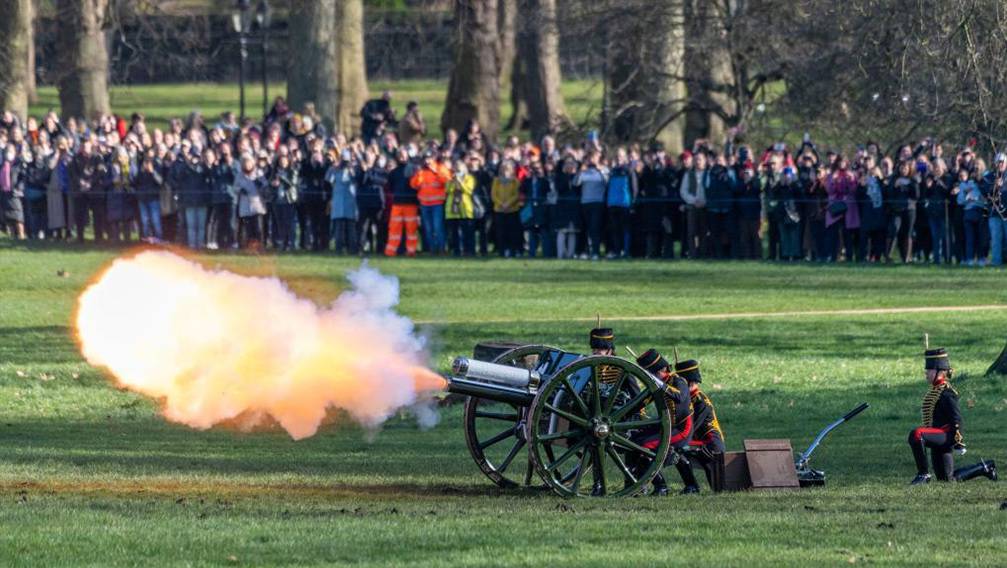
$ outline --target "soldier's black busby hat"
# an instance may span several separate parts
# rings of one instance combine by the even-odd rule
[[[614,349],[615,345],[614,340],[614,331],[610,328],[594,328],[590,334],[590,347],[593,349]]]
[[[946,348],[936,348],[934,349],[927,349],[925,352],[925,369],[928,370],[932,369],[937,370],[951,370],[951,367],[948,354]]]
[[[650,373],[655,374],[669,366],[668,362],[655,349],[650,349],[637,358],[637,364]]]
[[[675,365],[675,372],[685,380],[690,383],[701,383],[702,379],[698,361],[690,359],[677,362]]]

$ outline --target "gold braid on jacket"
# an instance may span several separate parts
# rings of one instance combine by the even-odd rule
[[[922,427],[933,427],[933,417],[936,405],[942,393],[949,385],[945,382],[932,386],[926,393],[923,399],[921,408],[922,420]]]
[[[610,365],[602,365],[598,368],[601,384],[611,385],[616,383],[623,373],[622,369],[618,367]]]
[[[956,396],[959,394],[946,382],[941,383],[934,385],[928,390],[923,399],[921,407],[922,421],[922,427],[933,428],[933,417],[937,403],[942,393],[948,389]],[[955,443],[962,443],[962,437],[960,431],[955,430]]]
[[[710,427],[701,431],[697,431],[695,438],[702,439],[711,431],[716,431],[719,435],[722,441],[726,442],[723,432],[716,414],[715,408],[711,400],[705,393],[697,389],[692,398],[700,398],[710,409],[711,416]],[[702,425],[698,424],[694,424],[694,428],[702,428]]]

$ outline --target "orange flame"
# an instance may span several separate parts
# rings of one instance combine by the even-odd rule
[[[446,381],[426,367],[422,340],[415,336],[412,322],[392,310],[398,301],[398,281],[365,266],[349,275],[352,287],[324,309],[293,294],[279,279],[242,276],[224,271],[212,271],[172,253],[147,251],[127,259],[119,259],[79,297],[76,326],[82,352],[89,364],[106,367],[120,386],[163,400],[165,418],[202,429],[233,420],[248,428],[274,420],[296,440],[314,435],[330,409],[343,409],[365,426],[376,426],[400,408],[417,404],[423,392],[443,389]]]

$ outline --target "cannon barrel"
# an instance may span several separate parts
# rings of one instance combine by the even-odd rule
[[[451,376],[447,378],[449,392],[457,394],[480,397],[501,402],[508,402],[524,406],[529,406],[537,392],[542,377],[535,371],[522,368],[485,362],[458,356],[453,363]]]

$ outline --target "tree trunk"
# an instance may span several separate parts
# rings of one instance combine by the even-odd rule
[[[0,5],[0,65],[5,70],[0,75],[0,108],[11,110],[23,120],[27,117],[28,108],[27,78],[28,46],[30,42],[31,10],[30,0],[4,0]]]
[[[731,55],[723,40],[723,22],[709,5],[707,0],[687,0],[686,29],[687,33],[686,64],[690,70],[688,86],[690,103],[694,108],[689,114],[685,133],[689,140],[707,139],[713,144],[723,143],[728,125],[714,109],[719,109],[729,116],[736,114],[736,106],[728,93],[720,92],[716,88],[726,88],[734,84]]]
[[[441,119],[442,130],[453,128],[461,132],[469,120],[477,119],[488,139],[495,140],[499,132],[500,106],[497,16],[498,0],[455,0],[456,42],[454,62],[444,109]]]
[[[26,89],[29,104],[34,104],[38,102],[36,75],[35,25],[36,10],[33,1],[29,0],[28,4],[31,10],[29,28],[28,26],[29,36],[27,43],[27,52]]]
[[[521,42],[517,43],[517,53],[512,62],[512,72],[510,78],[510,92],[511,114],[505,129],[513,131],[524,129],[529,118],[528,110],[529,90],[529,70],[533,51],[527,43],[527,38],[521,38]]]
[[[527,42],[530,48],[525,67],[526,95],[532,136],[536,140],[547,134],[554,134],[570,126],[561,89],[562,77],[559,56],[559,34],[557,22],[556,0],[530,0],[533,36]]]
[[[103,30],[108,10],[108,0],[57,0],[57,10],[60,33],[58,43],[62,60],[58,83],[61,112],[64,116],[91,119],[110,112],[108,89],[108,57],[105,34]]]
[[[359,113],[368,98],[363,32],[364,26],[364,11],[363,0],[344,0],[338,3],[342,10],[337,9],[337,35],[339,43],[339,89],[341,93],[341,103],[337,121],[341,131],[358,133],[359,129]]]
[[[685,120],[684,46],[683,13],[682,0],[671,0],[659,5],[640,0],[624,2],[616,14],[620,19],[618,31],[607,41],[607,104],[605,116],[606,134],[617,141],[661,141],[669,151],[676,152],[683,148],[682,131]]]
[[[519,71],[519,65],[516,61],[518,57],[519,48],[517,42],[517,26],[519,6],[519,0],[498,0],[499,53],[498,59],[499,63],[499,84],[501,93],[511,90],[513,75]]]
[[[292,58],[298,64],[288,67],[288,97],[291,108],[299,112],[307,102],[313,102],[330,129],[346,133],[359,133],[359,113],[367,98],[366,70],[364,62],[363,23],[363,0],[292,0],[289,20],[290,38],[299,38],[290,42]]]

